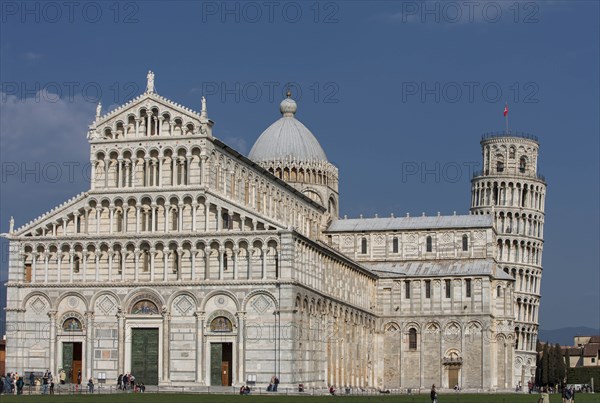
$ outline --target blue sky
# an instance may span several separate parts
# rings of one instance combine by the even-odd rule
[[[7,232],[10,215],[21,225],[88,188],[86,166],[89,160],[86,131],[93,118],[97,101],[101,100],[106,111],[143,91],[147,69],[155,71],[158,93],[198,111],[202,94],[208,97],[209,117],[215,121],[215,135],[246,155],[261,132],[279,116],[278,105],[289,82],[299,104],[297,116],[318,137],[330,160],[340,169],[340,212],[349,216],[403,215],[467,213],[470,201],[470,172],[481,163],[480,137],[484,132],[504,130],[503,105],[509,103],[510,128],[536,134],[542,143],[538,169],[548,181],[540,327],[547,329],[583,325],[600,328],[599,225],[599,3],[595,1],[507,2],[479,1],[477,5],[463,2],[365,1],[188,2],[184,1],[80,2],[71,8],[63,3],[1,1],[0,6],[0,155],[2,170],[0,200],[0,232]],[[6,278],[7,246],[2,242],[1,277]]]

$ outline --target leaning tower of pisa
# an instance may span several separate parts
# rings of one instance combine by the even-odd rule
[[[497,234],[497,259],[499,268],[515,277],[514,307],[515,321],[514,387],[520,382],[525,390],[528,382],[535,380],[536,356],[535,350],[538,331],[538,319],[542,270],[542,257],[546,185],[544,177],[538,173],[537,162],[539,143],[537,137],[527,134],[512,132],[485,134],[481,141],[483,160],[482,170],[474,174],[472,181],[471,210],[473,214],[494,214]]]

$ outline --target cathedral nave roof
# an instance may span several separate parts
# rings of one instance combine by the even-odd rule
[[[370,270],[376,273],[382,277],[442,277],[465,276],[491,276],[498,279],[509,280],[513,280],[512,276],[500,270],[494,273],[495,263],[493,259],[478,259],[458,260],[454,259],[451,260],[417,261],[395,262],[379,262],[373,263],[365,262],[361,263]]]
[[[332,222],[326,232],[350,232],[373,231],[402,230],[434,229],[467,228],[488,228],[493,226],[493,220],[491,216],[487,215],[455,215],[451,216],[438,216],[404,217],[370,218],[346,219],[341,219]]]

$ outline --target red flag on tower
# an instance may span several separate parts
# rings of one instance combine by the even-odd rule
[[[505,118],[508,114],[508,106],[509,105],[505,104],[504,113],[503,111],[503,115]]]

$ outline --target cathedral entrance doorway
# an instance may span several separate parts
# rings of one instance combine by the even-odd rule
[[[232,343],[211,343],[211,368],[211,386],[231,386],[232,382],[232,350],[233,352]]]
[[[452,389],[455,385],[459,385],[459,373],[460,369],[457,365],[452,367],[448,368],[448,387]]]
[[[71,383],[77,383],[77,375],[82,369],[82,342],[64,342],[62,345],[62,367],[67,375],[67,381]]]
[[[146,385],[158,385],[159,339],[159,328],[132,328],[131,359],[131,372],[135,377],[136,383],[143,383]]]

